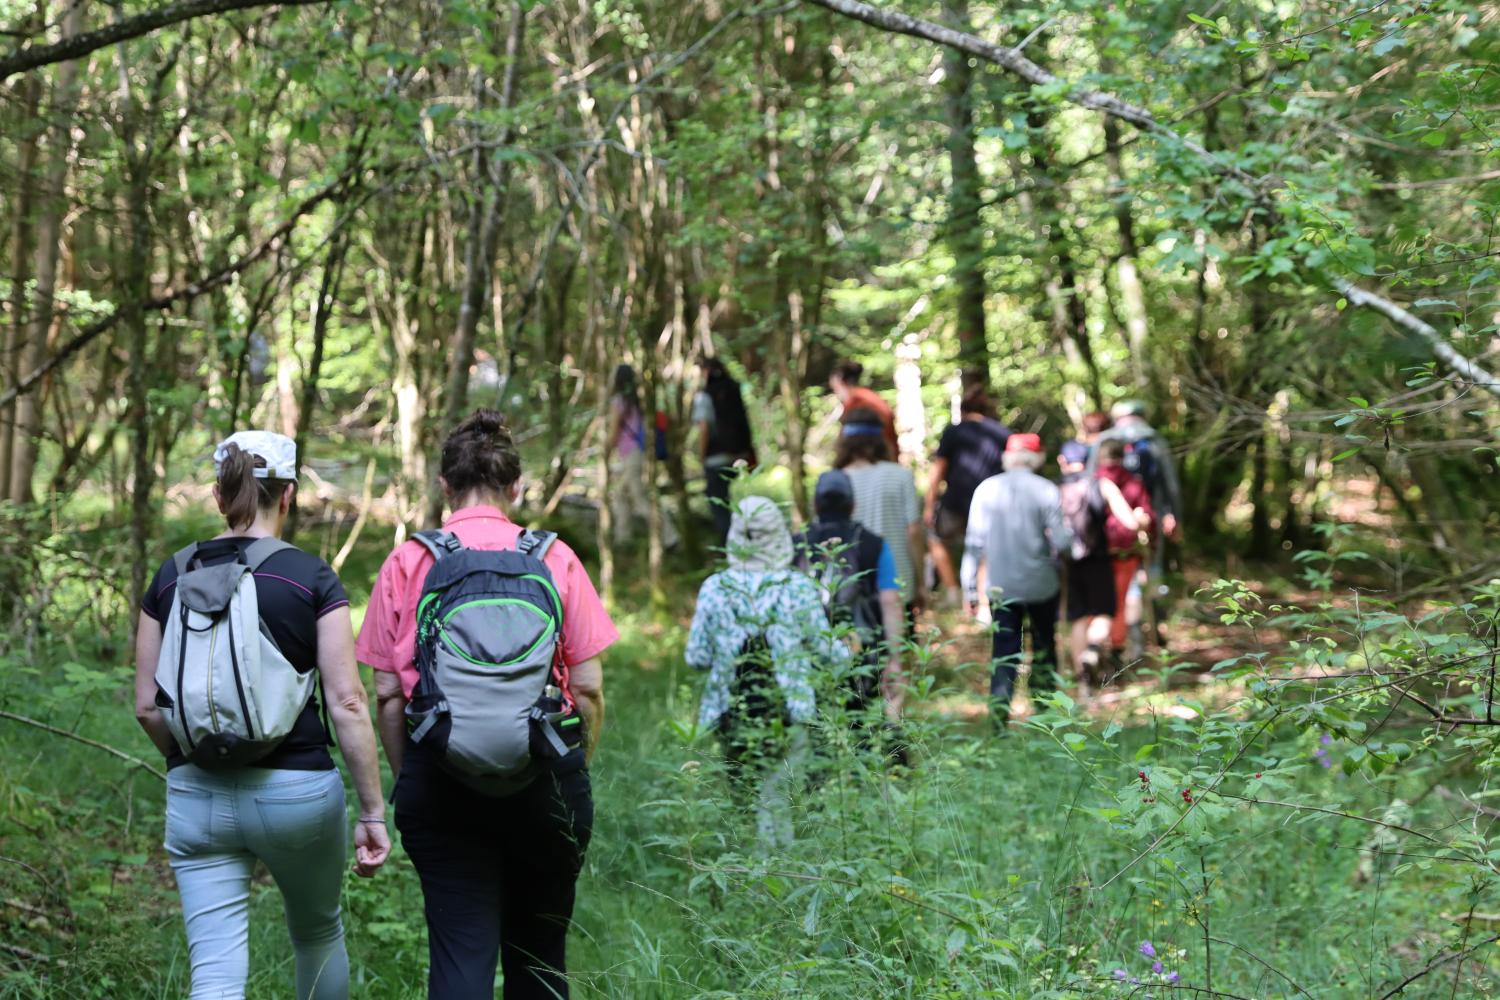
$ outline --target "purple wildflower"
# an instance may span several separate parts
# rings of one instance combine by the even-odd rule
[[[1331,760],[1326,755],[1318,758],[1321,766],[1325,769],[1330,769],[1333,765]]]
[[[1145,940],[1140,945],[1139,950],[1142,955],[1151,958],[1156,958],[1156,952],[1151,941]]]
[[[1161,974],[1163,971],[1163,963],[1159,960],[1152,962],[1151,971],[1156,974]]]
[[[1124,969],[1116,969],[1113,973],[1114,978],[1121,981],[1127,980],[1128,975]]]
[[[1332,744],[1333,740],[1332,736],[1325,732],[1320,738],[1321,745],[1327,746]]]
[[[1175,984],[1180,981],[1180,976],[1178,972],[1174,970],[1166,976],[1166,983]]]

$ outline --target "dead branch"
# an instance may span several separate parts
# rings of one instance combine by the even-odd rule
[[[0,709],[0,718],[7,719],[25,725],[99,749],[144,770],[165,781],[166,774],[146,761],[104,743],[83,736],[74,732],[49,725],[33,719],[6,711]]]

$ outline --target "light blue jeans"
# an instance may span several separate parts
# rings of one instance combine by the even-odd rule
[[[345,864],[345,796],[340,772],[243,768],[211,772],[186,763],[169,771],[165,844],[178,884],[185,918],[191,970],[191,1000],[243,1000],[249,968],[249,906],[251,878],[257,860],[263,861],[283,895],[286,922],[296,955],[296,1000],[348,1000],[349,970],[340,915],[340,896]]]

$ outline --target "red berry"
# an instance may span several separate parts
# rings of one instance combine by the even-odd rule
[[[1138,771],[1138,775],[1139,779],[1142,783],[1149,783],[1149,778],[1146,772],[1142,770],[1143,771]]]
[[[1256,772],[1258,773],[1255,773],[1254,777],[1258,779],[1262,777],[1262,773],[1260,772]]]

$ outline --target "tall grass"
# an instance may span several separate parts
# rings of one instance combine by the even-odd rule
[[[1146,996],[1374,998],[1466,935],[1493,906],[1482,868],[1466,890],[1454,889],[1451,868],[1407,855],[1424,853],[1382,826],[1314,812],[1245,807],[1218,795],[1186,810],[1183,789],[1204,795],[1204,774],[1228,773],[1264,798],[1329,805],[1402,826],[1441,827],[1444,810],[1427,771],[1343,769],[1356,744],[1275,719],[1244,748],[1245,733],[1227,725],[1238,707],[1165,696],[1152,711],[1088,719],[1064,698],[1003,739],[985,727],[916,712],[908,727],[914,766],[892,769],[832,710],[811,731],[814,752],[794,795],[795,843],[770,851],[728,791],[712,736],[694,731],[698,677],[681,665],[682,627],[622,616],[623,641],[607,656],[608,723],[593,775],[598,812],[569,956],[576,997],[639,1000],[724,997],[911,998]],[[174,888],[161,848],[162,787],[154,777],[89,747],[0,720],[0,972],[0,998],[168,998],[186,993],[186,952]],[[35,656],[13,643],[1,662],[4,707],[149,757],[130,713],[127,668],[100,649],[118,647],[118,636],[44,636]],[[423,996],[426,940],[416,876],[400,851],[375,881],[348,880],[344,902],[356,997],[380,999]],[[276,892],[262,877],[252,903],[253,998],[287,997],[293,970]],[[1486,996],[1497,991],[1483,950],[1427,979],[1406,996]],[[1464,781],[1465,762],[1455,757],[1445,780]]]

